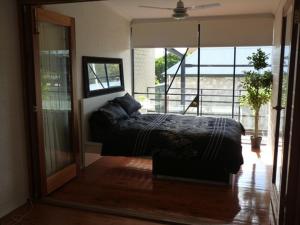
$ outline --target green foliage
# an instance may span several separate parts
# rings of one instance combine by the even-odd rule
[[[257,73],[257,72],[250,71],[245,73],[245,78],[242,82],[243,87],[246,91],[245,95],[241,96],[240,100],[242,104],[242,105],[246,105],[250,107],[253,111],[259,111],[262,105],[268,103],[271,97],[272,91],[271,93],[272,78],[272,74],[270,71],[266,71],[262,74]]]
[[[260,70],[266,68],[268,66],[267,61],[269,58],[266,54],[265,52],[264,52],[259,48],[256,53],[252,53],[252,56],[247,57],[248,61],[249,59],[249,64],[254,66],[255,70],[259,71]]]
[[[249,63],[251,65],[253,65],[256,71],[251,71],[245,72],[245,77],[242,83],[243,88],[246,90],[246,94],[240,97],[241,104],[245,106],[249,106],[253,111],[255,115],[255,137],[258,137],[258,125],[259,113],[261,106],[269,102],[272,94],[272,81],[273,77],[271,71],[260,72],[260,70],[266,68],[268,65],[266,61],[268,60],[268,56],[260,49],[258,49],[257,52],[248,57]]]
[[[165,65],[165,57],[163,56],[157,59],[156,58],[155,65],[155,70],[156,80],[156,84],[164,83],[164,79]],[[181,59],[180,57],[170,53],[168,54],[167,55],[167,69],[168,69],[180,61]]]

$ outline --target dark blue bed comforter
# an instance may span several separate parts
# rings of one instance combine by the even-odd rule
[[[240,123],[228,118],[186,116],[167,114],[145,114],[119,121],[116,125],[110,127],[104,126],[92,120],[90,122],[93,141],[103,142],[102,155],[113,156],[150,156],[158,151],[167,151],[177,157],[187,159],[191,158],[198,159],[200,163],[204,161],[221,165],[231,173],[237,173],[243,162],[241,142],[241,135],[244,134],[244,128]]]

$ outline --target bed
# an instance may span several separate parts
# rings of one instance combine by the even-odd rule
[[[135,109],[139,108],[138,102],[132,110],[121,112],[123,108],[121,104],[117,101],[112,101],[105,106],[109,110],[103,108],[93,113],[90,119],[90,127],[92,140],[103,144],[102,155],[107,156],[151,156],[153,160],[153,174],[157,176],[166,176],[193,179],[200,179],[224,182],[228,182],[230,174],[236,174],[239,170],[243,162],[241,142],[241,136],[244,132],[244,128],[240,123],[228,118],[202,117],[167,114],[141,114]],[[115,118],[108,118],[112,107],[117,112]]]

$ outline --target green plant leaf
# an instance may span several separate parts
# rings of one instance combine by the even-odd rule
[[[246,94],[242,95],[240,98],[241,105],[250,107],[250,108],[254,113],[257,118],[259,117],[259,112],[261,107],[269,102],[272,95],[272,84],[273,76],[271,72],[267,71],[260,73],[260,70],[266,68],[268,65],[266,61],[268,60],[268,56],[260,49],[258,49],[257,52],[248,57],[249,63],[254,66],[255,71],[248,71],[244,72],[245,76],[244,80],[242,82],[242,87],[246,90]],[[255,136],[259,135],[258,134],[258,130],[255,130]]]

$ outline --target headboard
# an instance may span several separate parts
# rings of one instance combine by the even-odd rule
[[[87,150],[86,147],[89,143],[91,145],[94,143],[90,141],[89,137],[89,118],[92,112],[96,111],[98,108],[102,106],[110,100],[115,99],[113,98],[121,96],[125,94],[125,92],[116,92],[118,93],[114,93],[95,97],[91,98],[86,98],[81,100],[81,119],[82,139],[82,149],[84,154]],[[99,143],[95,143],[93,144],[98,144],[99,146]]]

